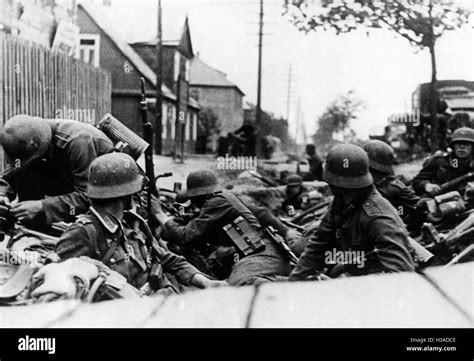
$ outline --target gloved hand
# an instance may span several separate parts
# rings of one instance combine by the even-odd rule
[[[52,263],[43,267],[37,272],[33,278],[33,283],[42,283],[34,290],[31,295],[34,299],[48,300],[59,299],[72,299],[76,297],[78,291],[76,277],[84,283],[84,286],[88,288],[92,280],[98,277],[99,271],[96,265],[77,258],[73,258],[60,263]]]

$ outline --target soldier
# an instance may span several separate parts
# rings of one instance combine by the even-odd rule
[[[85,256],[99,260],[108,267],[126,277],[129,283],[147,294],[153,291],[168,289],[176,293],[182,291],[184,286],[195,286],[201,288],[223,285],[222,282],[209,279],[183,258],[167,250],[164,245],[155,239],[147,225],[146,221],[132,211],[133,203],[133,195],[140,191],[143,185],[143,178],[134,159],[123,153],[111,153],[97,158],[90,166],[89,181],[86,194],[91,199],[91,207],[87,213],[79,216],[77,221],[62,235],[55,249],[55,256],[50,258],[62,261],[76,257]]]
[[[286,196],[280,208],[288,214],[288,215],[293,216],[296,210],[301,210],[303,202],[303,195],[305,192],[303,185],[303,178],[298,175],[290,175],[288,179],[286,190]]]
[[[364,147],[369,159],[369,167],[375,186],[382,196],[384,196],[395,208],[404,222],[405,222],[409,231],[418,231],[426,217],[419,206],[420,198],[416,194],[394,175],[393,165],[395,161],[395,154],[391,146],[384,142],[379,140],[370,140]]]
[[[413,187],[416,193],[421,196],[425,194],[431,195],[435,195],[441,191],[442,184],[462,176],[470,172],[474,171],[474,165],[472,157],[472,151],[474,140],[474,129],[463,127],[456,130],[453,134],[450,147],[454,151],[450,153],[438,153],[433,156],[424,163],[423,167],[413,180]],[[456,190],[463,191],[466,183],[465,182],[458,185]]]
[[[297,265],[290,276],[291,281],[302,280],[333,265],[339,258],[345,265],[344,272],[354,275],[361,275],[378,272],[414,271],[414,263],[409,250],[407,232],[402,221],[393,207],[373,186],[373,180],[368,168],[369,162],[367,155],[362,148],[354,145],[342,144],[334,146],[329,152],[323,174],[324,180],[328,182],[334,195],[334,200],[331,206],[314,235],[309,241]]]
[[[209,260],[214,261],[213,273],[221,279],[228,278],[229,285],[244,285],[276,280],[280,276],[289,276],[290,268],[288,259],[265,233],[261,225],[253,213],[237,198],[232,193],[220,191],[217,178],[211,171],[202,170],[190,173],[187,178],[187,194],[191,200],[200,210],[200,214],[195,218],[185,225],[180,225],[165,214],[158,203],[156,209],[158,219],[163,228],[163,235],[169,242],[181,245],[191,244],[195,247]]]
[[[322,168],[323,162],[316,152],[316,148],[314,144],[306,144],[306,151],[307,157],[309,164],[309,174],[304,175],[304,180],[310,181],[317,180],[322,180]]]
[[[256,139],[257,137],[255,128],[248,119],[245,119],[243,125],[239,128],[232,134],[239,136],[239,134],[242,134],[242,141],[244,145],[244,151],[243,156],[256,156]]]
[[[17,115],[8,120],[0,133],[0,141],[6,156],[7,161],[10,165],[0,182],[0,198],[3,203],[8,205],[17,195],[20,202],[11,205],[11,210],[18,220],[33,228],[46,231],[53,222],[64,221],[68,222],[74,220],[76,215],[87,211],[89,204],[85,193],[87,182],[87,174],[90,163],[98,156],[113,151],[113,144],[102,132],[91,125],[69,120],[46,119],[24,115]]]

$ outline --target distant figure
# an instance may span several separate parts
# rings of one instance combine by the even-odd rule
[[[237,136],[244,145],[244,149],[243,156],[256,156],[256,130],[255,128],[248,119],[245,119],[243,125],[234,132],[233,135]]]
[[[322,168],[323,162],[316,152],[316,148],[314,144],[306,144],[306,152],[309,165],[309,173],[302,176],[305,181],[322,180]]]

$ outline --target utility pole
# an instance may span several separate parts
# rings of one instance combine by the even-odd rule
[[[261,122],[261,89],[262,67],[262,52],[263,30],[263,20],[264,16],[263,5],[263,0],[260,0],[259,24],[259,31],[258,35],[259,39],[258,46],[258,74],[257,93],[257,97],[256,120],[256,128],[259,129]]]
[[[301,123],[301,118],[300,120],[301,114],[301,97],[298,98],[297,109],[296,126],[295,139],[296,145],[298,142],[298,137],[300,129]]]
[[[287,105],[286,118],[289,123],[290,106],[291,96],[292,72],[292,65],[290,62],[289,68],[287,90],[287,100],[286,98]]]
[[[155,150],[156,154],[162,154],[162,118],[163,120],[162,107],[163,100],[162,93],[163,71],[162,41],[162,9],[161,0],[158,0],[157,42],[156,47],[157,60],[156,73],[156,93],[155,112],[156,116],[155,123]]]

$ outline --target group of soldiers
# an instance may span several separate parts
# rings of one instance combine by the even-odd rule
[[[343,272],[349,275],[364,275],[373,273],[414,271],[417,266],[415,250],[408,232],[419,229],[425,215],[423,199],[440,191],[440,185],[473,170],[472,149],[474,141],[474,129],[460,128],[454,133],[451,144],[452,152],[435,154],[428,160],[413,181],[413,190],[395,176],[393,168],[395,157],[390,145],[380,141],[369,141],[364,148],[349,144],[339,144],[330,149],[323,166],[321,161],[314,162],[314,171],[329,185],[334,200],[316,230],[303,242],[300,234],[284,225],[268,209],[245,203],[232,193],[223,189],[214,173],[208,170],[197,170],[189,174],[180,201],[196,211],[186,219],[170,215],[157,197],[152,200],[153,217],[157,224],[156,229],[149,228],[149,222],[139,215],[136,202],[147,180],[134,159],[125,153],[116,152],[112,141],[94,126],[73,121],[18,115],[8,120],[0,132],[0,141],[9,166],[0,182],[0,202],[24,226],[47,233],[55,221],[71,222],[44,263],[34,275],[32,295],[35,299],[86,298],[93,282],[103,276],[105,286],[100,298],[176,293],[196,288],[251,285],[274,281],[295,281],[326,278],[325,272],[335,264],[328,264],[326,255],[333,250],[358,253],[364,260],[356,259]],[[302,177],[295,175],[289,177],[288,203],[297,206],[301,195]],[[307,154],[316,155],[311,146]],[[119,277],[123,282],[112,282]]]

